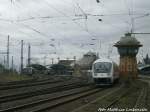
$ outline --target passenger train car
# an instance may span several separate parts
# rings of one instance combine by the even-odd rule
[[[119,79],[119,69],[116,63],[115,64],[112,60],[108,59],[106,59],[102,58],[104,59],[99,59],[94,62],[92,66],[92,76],[93,80],[96,85],[111,85],[116,81]]]
[[[34,69],[31,67],[25,67],[27,68],[23,68],[23,74],[28,75],[32,75],[34,73]]]

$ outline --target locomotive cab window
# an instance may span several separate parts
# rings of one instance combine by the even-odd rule
[[[100,63],[95,63],[94,66],[94,72],[97,73],[109,73],[111,70],[112,64],[107,62],[98,62]]]

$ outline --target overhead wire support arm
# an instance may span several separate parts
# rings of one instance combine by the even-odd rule
[[[84,16],[87,21],[87,15],[84,11],[79,5],[77,2],[77,5],[80,10],[84,15]]]
[[[78,22],[74,21],[74,19],[73,19],[69,16],[60,10],[54,7],[52,6],[54,5],[52,5],[48,2],[45,0],[45,2],[48,6],[56,11],[64,16],[68,18],[75,24],[79,27],[84,31],[88,33],[91,37],[95,37],[95,35],[91,34],[88,30],[82,27]],[[87,15],[87,14],[86,13],[86,15]],[[85,15],[84,14],[84,16],[85,16]]]
[[[132,34],[150,34],[150,33],[141,33],[139,32],[135,33],[137,32],[133,33],[135,32],[131,33]]]

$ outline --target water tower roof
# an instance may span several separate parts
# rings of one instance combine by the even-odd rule
[[[117,46],[115,47],[120,46],[138,46],[138,47],[142,46],[140,42],[134,37],[130,36],[132,35],[128,33],[127,35],[126,33],[124,37],[120,37],[122,38],[116,43],[115,44],[114,46]]]

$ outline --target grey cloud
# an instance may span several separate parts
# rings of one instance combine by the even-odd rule
[[[56,61],[58,56],[63,58],[68,57],[73,57],[75,54],[79,59],[82,55],[82,54],[90,50],[100,51],[102,55],[106,56],[108,51],[109,44],[113,45],[117,40],[127,32],[131,31],[131,16],[128,15],[129,11],[128,9],[132,7],[132,0],[101,0],[101,3],[96,3],[96,0],[34,0],[13,0],[13,4],[8,0],[0,0],[0,40],[1,46],[0,50],[6,49],[7,35],[10,35],[11,43],[16,46],[11,47],[11,55],[14,55],[15,59],[15,63],[19,65],[20,61],[18,60],[20,56],[20,40],[23,39],[26,44],[24,52],[24,63],[26,62],[27,56],[27,44],[30,42],[32,46],[32,57],[38,58],[39,62],[43,63],[43,56],[47,55],[47,62],[51,63],[50,62],[50,58],[55,58]],[[150,1],[146,0],[133,0],[133,8],[135,14],[144,14],[149,13],[150,9]],[[150,24],[149,21],[149,16],[137,19],[135,19],[135,31],[140,32],[150,32],[149,29]],[[137,37],[144,45],[142,49],[145,53],[149,51],[149,46],[148,42],[150,41],[147,35],[137,35]],[[118,54],[116,48],[113,48],[113,52],[110,56],[118,62]],[[102,44],[102,48],[100,50],[98,47],[98,41],[93,42],[92,39],[101,40]],[[86,45],[94,42],[95,46]],[[50,44],[54,44],[56,48],[51,47]],[[84,13],[89,14],[86,19]],[[52,51],[53,53],[56,49],[56,54],[51,54]],[[132,17],[137,17],[141,15],[135,15]],[[102,19],[102,22],[98,21],[98,19]],[[51,41],[51,39],[55,39],[55,41]],[[1,60],[3,60],[3,56],[1,56]],[[43,42],[46,45],[42,45]],[[43,52],[43,54],[40,53]]]

